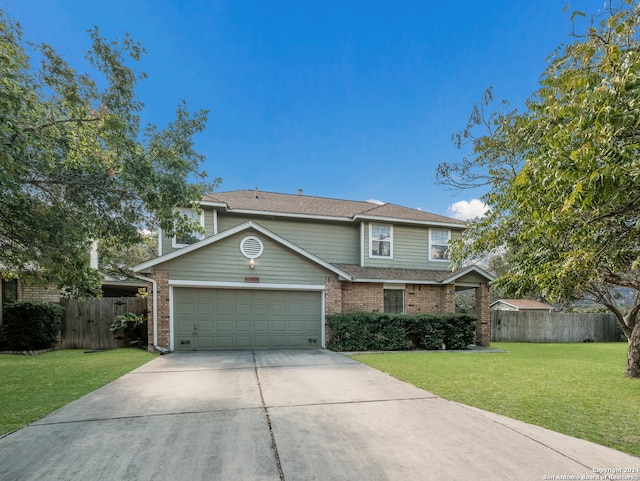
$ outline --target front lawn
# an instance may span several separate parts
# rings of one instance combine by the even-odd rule
[[[86,353],[81,350],[68,350],[54,351],[34,356],[10,355],[0,355],[0,435],[15,430],[32,422],[68,403],[114,380],[153,359],[156,356],[139,349],[128,348],[94,353]]]
[[[520,343],[492,343],[491,348],[504,349],[509,353],[437,352],[413,352],[353,355],[354,359],[381,370],[442,397],[590,441],[640,457],[640,380],[625,378],[627,343],[536,344]]]

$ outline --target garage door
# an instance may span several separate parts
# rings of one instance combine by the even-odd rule
[[[264,348],[316,348],[321,346],[321,291],[301,291],[234,289],[174,288],[173,303],[175,350],[257,349]]]

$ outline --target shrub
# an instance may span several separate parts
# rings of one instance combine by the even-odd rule
[[[443,345],[450,350],[466,349],[475,339],[475,317],[467,314],[443,315],[408,315],[361,312],[342,315],[331,315],[327,317],[327,325],[333,330],[333,335],[327,344],[327,348],[338,351],[404,350],[415,348],[421,348],[431,350],[440,350]]]
[[[112,332],[116,333],[120,332],[128,340],[129,344],[137,346],[145,346],[147,342],[147,322],[146,315],[142,314],[139,315],[129,312],[122,315],[117,316],[110,329]]]
[[[6,348],[14,350],[36,350],[50,348],[59,339],[63,309],[60,305],[44,302],[35,302],[19,301],[5,304],[3,318],[4,326],[2,335]]]
[[[340,351],[400,350],[406,350],[411,348],[411,344],[407,337],[405,327],[400,316],[376,313],[358,312],[349,314],[328,316],[327,323],[333,331],[333,335],[326,346],[330,349]]]

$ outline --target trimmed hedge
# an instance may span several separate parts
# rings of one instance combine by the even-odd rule
[[[59,339],[63,309],[60,305],[44,302],[35,302],[19,301],[5,304],[3,314],[3,327],[2,340],[6,348],[13,350],[37,350],[49,348]]]
[[[476,317],[466,314],[434,315],[409,315],[363,312],[327,316],[327,325],[333,330],[333,335],[327,344],[328,348],[335,351],[391,351],[417,349],[439,350],[443,348],[450,350],[466,349],[475,342],[475,329]]]

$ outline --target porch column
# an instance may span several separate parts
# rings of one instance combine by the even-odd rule
[[[489,293],[488,284],[484,283],[475,289],[475,312],[477,317],[476,330],[476,345],[484,347],[489,347],[490,341],[490,323],[489,300]]]

